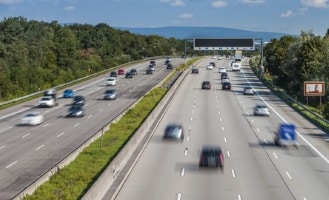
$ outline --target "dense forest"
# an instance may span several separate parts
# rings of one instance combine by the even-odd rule
[[[148,36],[138,35],[112,28],[109,25],[102,23],[96,25],[80,24],[62,25],[55,21],[50,23],[28,20],[22,17],[15,17],[2,20],[0,24],[0,101],[4,101],[26,95],[34,92],[52,87],[83,77],[89,74],[97,72],[117,66],[117,65],[154,56],[171,55],[169,56],[181,55],[184,51],[184,41],[179,40],[172,38],[166,38],[154,35]]]

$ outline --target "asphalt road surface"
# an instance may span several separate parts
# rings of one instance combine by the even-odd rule
[[[177,94],[155,130],[151,139],[116,196],[112,197],[109,193],[102,199],[130,200],[134,199],[153,200],[179,200],[183,199],[192,200],[216,200],[220,199],[235,200],[295,200],[320,200],[329,199],[329,148],[324,133],[299,115],[274,95],[257,79],[248,66],[248,61],[244,58],[241,72],[228,72],[233,89],[222,91],[218,66],[224,66],[229,70],[231,61],[210,59],[197,64],[200,74],[188,74]],[[223,150],[225,157],[224,167],[223,171],[215,168],[205,169],[199,169],[198,163],[200,150],[205,145],[219,145]],[[290,122],[297,125],[299,148],[292,147],[284,148],[275,146],[273,139],[278,126],[281,122]],[[166,125],[173,122],[183,123],[186,138],[183,142],[167,141],[162,140],[163,133]],[[271,113],[270,117],[253,115],[253,107],[260,102],[267,104]],[[252,96],[243,96],[243,88],[248,85],[252,85],[256,90],[256,94]],[[211,81],[212,86],[211,90],[201,90],[201,83],[206,80]],[[205,67],[212,61],[216,62],[216,68],[208,71]]]

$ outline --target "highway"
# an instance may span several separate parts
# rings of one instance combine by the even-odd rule
[[[139,199],[148,200],[186,200],[213,200],[217,199],[242,200],[295,200],[320,200],[329,199],[329,146],[324,138],[325,134],[298,114],[269,91],[254,75],[248,65],[247,59],[243,60],[241,72],[228,72],[232,85],[232,91],[225,91],[221,90],[220,75],[217,66],[224,66],[230,70],[230,60],[221,60],[207,59],[195,66],[199,69],[200,74],[188,74],[158,125],[153,132],[153,135],[143,152],[115,196],[110,191],[117,186],[112,186],[102,200],[116,199],[121,200]],[[219,145],[222,149],[225,156],[224,170],[212,169],[198,169],[199,155],[202,145]],[[297,125],[299,148],[291,147],[286,148],[275,146],[273,141],[274,133],[281,122],[290,122]],[[166,141],[161,140],[166,125],[173,122],[183,123],[185,134],[184,142]],[[270,117],[253,115],[253,107],[260,102],[267,104],[271,113]],[[249,84],[256,88],[256,94],[252,96],[243,96],[243,88]],[[206,80],[211,81],[212,85],[211,90],[201,90],[201,83]],[[216,69],[207,71],[206,66],[212,61],[216,62]]]
[[[86,116],[79,118],[65,118],[66,114],[72,99],[57,98],[59,105],[51,108],[37,108],[39,98],[33,100],[22,104],[5,109],[0,111],[0,200],[11,199],[16,196],[27,187],[35,182],[41,176],[54,167],[62,160],[110,122],[122,113],[137,100],[167,76],[171,70],[168,70],[164,64],[165,59],[157,59],[156,71],[151,75],[144,74],[149,64],[149,60],[138,64],[133,64],[124,68],[127,71],[132,68],[138,69],[138,74],[130,79],[125,79],[123,74],[117,77],[117,86],[106,86],[105,82],[108,75],[104,75],[100,77],[92,79],[72,87],[75,91],[75,95],[83,95],[86,99]],[[19,126],[19,122],[22,116],[30,111],[37,111],[42,113],[45,118],[45,122],[38,126]],[[115,87],[118,92],[118,98],[115,100],[103,100],[103,92],[110,87]],[[172,59],[172,62],[175,67],[184,62],[183,58]],[[58,91],[58,96],[62,95],[63,91]]]

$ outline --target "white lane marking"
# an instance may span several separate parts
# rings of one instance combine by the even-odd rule
[[[277,159],[278,159],[278,155],[277,157],[276,153],[273,153],[274,158]]]
[[[257,132],[260,133],[260,132],[259,128],[256,128]]]
[[[308,145],[324,160],[328,165],[329,163],[329,159],[327,158],[316,148],[297,131],[296,130],[296,134]],[[286,123],[288,123],[276,110],[265,101],[263,97],[258,94],[257,94],[260,98],[264,103],[265,104],[277,115],[280,119]],[[257,93],[257,91],[255,92]]]
[[[241,194],[240,196],[238,193],[237,198],[238,200],[242,200]]]
[[[181,172],[180,175],[183,176],[184,176],[185,172],[185,168],[181,168]]]
[[[190,133],[191,130],[191,126],[190,125],[188,129]]]
[[[37,151],[44,147],[46,145],[42,145],[38,147],[34,150]]]
[[[192,116],[190,120],[192,121],[193,120]]]
[[[103,110],[104,109],[99,109],[99,112],[102,112]]]
[[[89,119],[93,116],[91,115],[89,115],[88,118]]]
[[[232,174],[232,177],[235,178],[236,176],[234,169],[231,170]]]
[[[29,133],[24,135],[20,138],[23,139],[31,134]]]
[[[220,118],[221,123],[222,122],[222,118]]]
[[[2,146],[0,146],[0,150],[5,148],[7,146],[4,145]]]
[[[307,200],[307,198],[305,197],[303,197],[303,200]]]
[[[221,113],[219,110],[218,114],[220,115]]]
[[[226,144],[227,140],[226,137],[224,137],[224,141]]]
[[[265,139],[263,139],[264,143],[267,144],[269,142]]]
[[[192,116],[194,112],[194,111],[193,109],[191,112]]]
[[[222,131],[224,131],[224,127],[223,126],[221,127]]]
[[[177,196],[176,200],[177,198],[177,200],[181,200],[181,198],[182,194],[180,193],[178,193]]]
[[[188,150],[188,148],[186,148],[184,152],[184,155],[187,156]]]
[[[254,120],[252,118],[251,122],[254,123]]]
[[[190,136],[188,136],[187,139],[188,142],[190,140]]]
[[[17,163],[19,161],[15,161],[6,166],[6,168],[9,168]]]
[[[292,178],[288,171],[285,171],[285,172],[289,179],[293,179]]]
[[[50,126],[49,125],[49,123],[48,123],[43,126],[44,127]]]
[[[78,123],[73,126],[76,127],[80,125],[80,123]]]
[[[227,156],[229,159],[230,155],[230,152],[228,150],[227,152]]]
[[[63,134],[64,136],[64,132],[63,132],[59,134],[58,133],[57,138],[62,136]]]

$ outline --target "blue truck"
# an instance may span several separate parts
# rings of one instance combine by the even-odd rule
[[[278,146],[295,146],[297,149],[299,145],[297,141],[296,128],[296,127],[294,124],[290,123],[283,123],[279,125],[279,129],[278,130],[275,134],[276,134],[274,140],[275,144]]]

